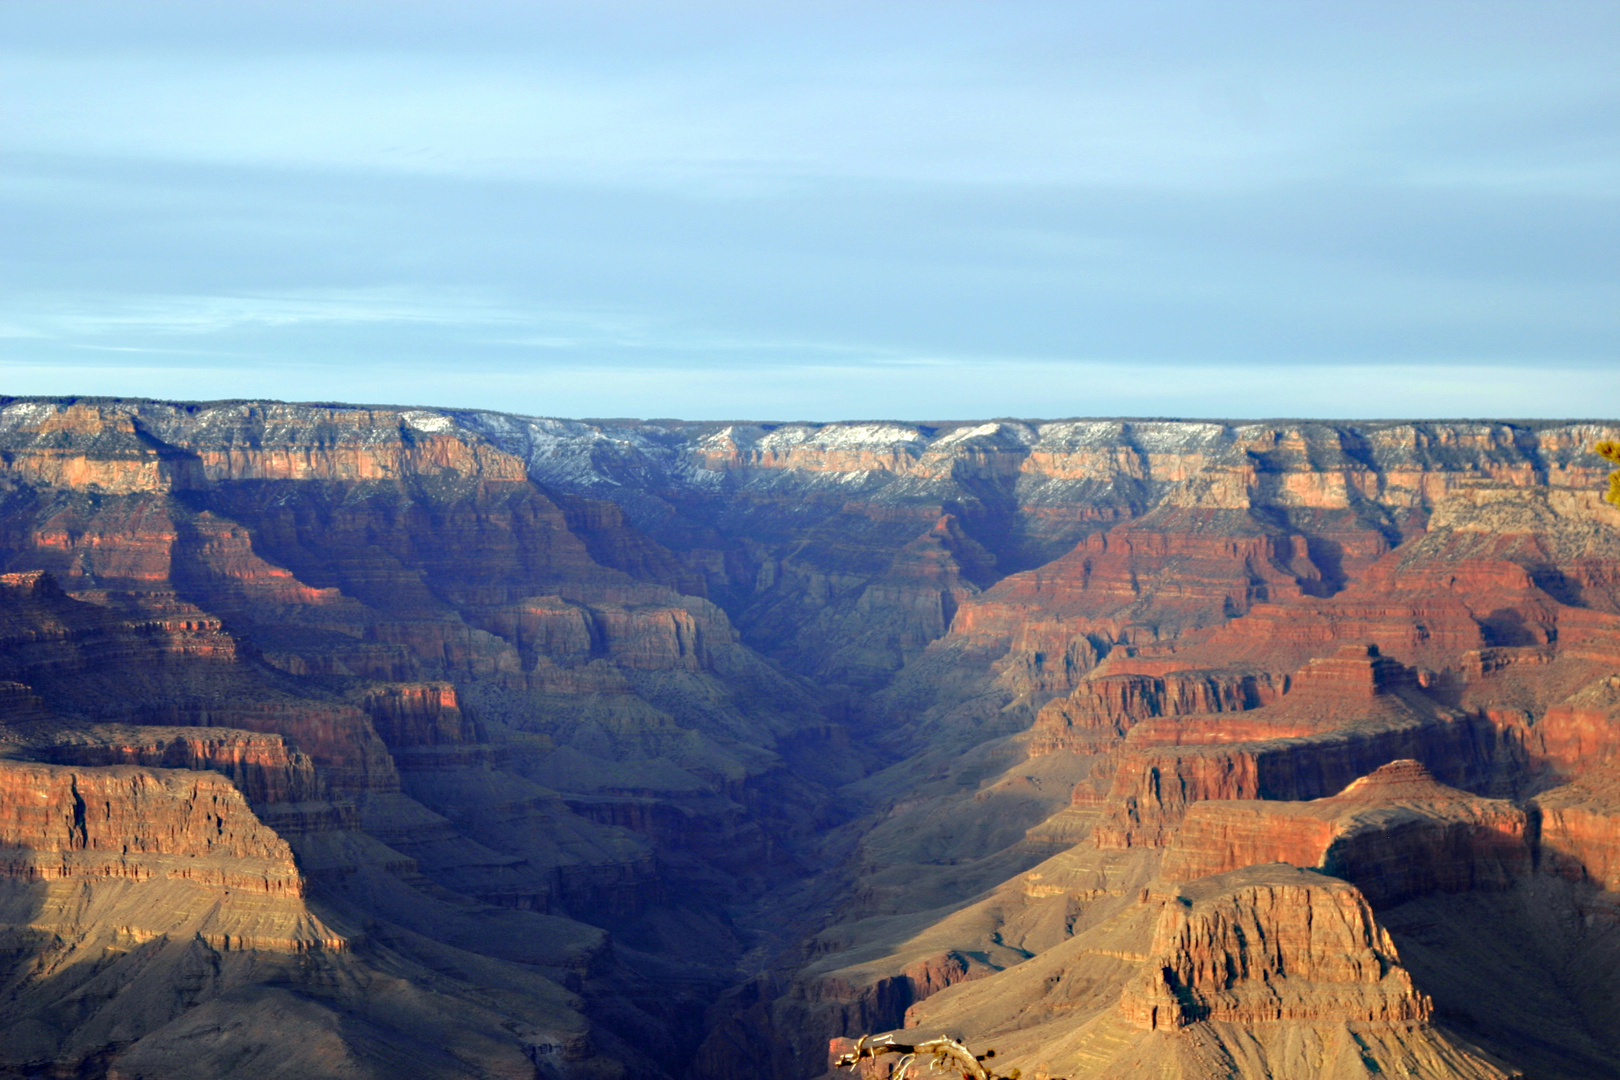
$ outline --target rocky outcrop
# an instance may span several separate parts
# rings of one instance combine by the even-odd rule
[[[231,664],[238,659],[235,640],[223,631],[221,620],[194,609],[176,611],[166,602],[136,618],[123,618],[95,604],[81,603],[69,597],[53,575],[40,569],[0,575],[0,651],[5,669],[14,682],[37,683],[32,673],[40,670],[58,677],[73,672],[127,665],[156,665],[168,660]],[[106,706],[115,710],[120,703],[114,698]]]
[[[1593,769],[1579,780],[1539,794],[1529,803],[1539,818],[1540,869],[1576,881],[1589,881],[1611,892],[1620,891],[1620,772],[1611,766]]]
[[[333,791],[397,790],[399,782],[394,762],[372,727],[366,713],[356,707],[309,700],[269,700],[188,706],[158,706],[152,710],[152,719],[160,723],[233,728],[281,736],[312,758],[323,780]]]
[[[882,572],[857,585],[846,573],[841,587],[835,577],[819,577],[807,591],[812,597],[821,592],[821,610],[809,614],[804,625],[793,634],[791,664],[796,670],[817,672],[862,687],[878,687],[950,628],[962,603],[979,592],[978,583],[992,576],[997,558],[966,531],[956,514],[945,513],[928,529],[898,548]],[[773,585],[777,573],[786,571],[774,566],[769,572]]]
[[[135,765],[168,769],[212,770],[227,776],[252,804],[304,802],[320,798],[323,792],[312,758],[292,747],[282,735],[216,728],[172,728],[126,725],[97,725],[62,729],[54,732],[49,743],[31,748],[34,753],[58,764],[84,766]]]
[[[0,477],[8,502],[0,527],[0,671],[7,681],[0,750],[107,777],[129,764],[180,770],[243,792],[294,845],[322,902],[395,936],[395,954],[449,949],[416,975],[453,965],[452,998],[477,981],[477,965],[517,955],[570,978],[628,979],[616,961],[558,963],[556,941],[601,939],[583,920],[670,927],[687,920],[689,962],[671,994],[618,1008],[639,1040],[679,1042],[670,1019],[719,982],[734,942],[727,926],[688,912],[715,909],[782,858],[754,812],[785,833],[803,832],[779,807],[811,789],[762,778],[784,770],[771,748],[777,736],[826,726],[807,691],[742,648],[724,612],[701,597],[705,580],[628,523],[618,506],[536,487],[522,462],[440,413],[269,405],[188,408],[137,402],[11,403],[0,409]],[[186,917],[115,916],[124,900],[99,892],[94,915],[183,934],[211,884],[177,884],[196,896],[151,892],[166,870],[141,863],[117,871]],[[501,995],[527,1016],[563,1015],[556,984],[533,972],[503,973]],[[601,809],[614,799],[635,802],[662,825],[637,835]],[[533,608],[578,620],[586,641],[531,632]],[[669,849],[698,890],[672,897],[653,844]],[[222,930],[228,911],[198,933],[270,942],[270,928]],[[586,814],[525,772],[568,778]],[[18,888],[57,887],[37,857],[17,859],[38,871]],[[476,686],[488,722],[463,707],[462,686]],[[71,1072],[80,1050],[42,1047]],[[516,926],[507,942],[479,928],[504,919]],[[505,1020],[469,1019],[511,1043]],[[551,727],[579,735],[580,747],[559,748]],[[616,776],[619,757],[639,760]]]
[[[925,957],[906,964],[897,975],[880,977],[867,984],[857,985],[837,976],[823,978],[805,988],[804,999],[817,1006],[818,1019],[840,1030],[862,1032],[881,1031],[904,1026],[910,1007],[953,985],[992,975],[996,968],[953,949],[935,956]]]
[[[1387,933],[1376,922],[1368,903],[1352,885],[1290,868],[1263,867],[1199,881],[1166,901],[1159,916],[1142,977],[1126,987],[1119,1010],[1130,1023],[1149,1030],[1180,1027],[1206,1020],[1246,1025],[1282,1021],[1408,1025],[1429,1020],[1433,1003],[1413,986]]]
[[[1145,1075],[1324,1078],[1385,1073],[1427,1078],[1503,1078],[1511,1073],[1433,1023],[1437,1009],[1358,890],[1343,880],[1275,863],[1166,887],[1130,889],[1125,897],[1047,895],[1036,902],[1050,913],[1067,908],[1074,931],[987,978],[948,988],[916,1007],[898,1041],[912,1041],[941,1030],[963,1032],[971,1045],[996,1048],[996,1070],[1116,1079]],[[1003,909],[1002,936],[1036,925],[1033,911],[1021,917]],[[1074,854],[1054,859],[1040,879],[1068,877],[1056,864]]]
[[[439,746],[458,746],[481,741],[476,726],[461,708],[453,685],[446,683],[401,683],[376,688],[366,692],[362,704],[380,738],[391,750]]]
[[[1291,690],[1272,704],[1241,713],[1233,721],[1221,716],[1144,721],[1131,729],[1121,748],[1108,797],[1112,807],[1109,819],[1098,826],[1094,838],[1105,847],[1164,844],[1189,806],[1204,800],[1320,798],[1345,788],[1351,781],[1395,759],[1414,758],[1442,770],[1452,781],[1476,781],[1489,769],[1472,719],[1445,708],[1417,688],[1414,674],[1380,654],[1376,647],[1345,646],[1330,657],[1315,659],[1291,677]]]
[[[14,989],[0,1004],[0,1071],[8,1075],[249,1076],[288,1071],[314,1078],[350,1074],[377,1054],[336,1035],[346,1025],[364,1025],[412,1060],[400,1068],[415,1076],[515,1075],[534,1066],[528,1048],[566,1049],[576,1062],[595,1056],[581,1017],[567,1008],[567,994],[519,963],[505,966],[435,943],[428,956],[460,959],[459,980],[439,977],[431,992],[420,988],[435,978],[409,939],[394,939],[382,963],[364,935],[338,931],[308,907],[305,883],[286,843],[256,818],[233,783],[214,772],[112,766],[78,767],[0,760],[0,972]],[[469,979],[487,984],[487,995],[466,984]],[[526,941],[513,947],[521,955],[534,949]]]
[[[115,878],[138,881],[171,879],[274,896],[302,896],[302,883],[287,843],[258,821],[240,792],[229,780],[211,773],[116,767],[88,769],[0,760],[0,847],[6,876],[34,880]]]
[[[1030,754],[1037,755],[1071,749],[1102,749],[1143,721],[1159,717],[1202,716],[1240,712],[1274,703],[1287,688],[1287,678],[1278,679],[1265,672],[1180,670],[1161,675],[1128,673],[1100,675],[1085,679],[1068,697],[1050,702],[1037,714]],[[1257,737],[1253,732],[1233,736],[1234,727],[1241,727],[1242,719],[1224,715],[1212,726],[1216,739],[1226,733],[1228,742]]]
[[[1317,870],[1355,883],[1375,907],[1389,906],[1429,893],[1508,888],[1532,871],[1532,837],[1526,813],[1506,801],[1481,799],[1439,783],[1419,761],[1395,761],[1354,782],[1339,794],[1309,802],[1258,801],[1204,802],[1190,807],[1166,855],[1162,873],[1171,881],[1186,881],[1254,865],[1278,862]]]
[[[1566,776],[1620,761],[1620,675],[1603,675],[1563,700],[1549,706],[1525,734],[1529,752],[1539,762]]]
[[[1073,689],[1039,710],[1028,746],[1039,754],[1015,766],[1033,784],[1038,762],[1076,763],[1072,805],[1029,834],[1092,838],[1080,847],[1145,862],[1162,851],[1166,877],[1202,883],[1211,872],[1240,877],[1272,859],[1325,870],[1363,885],[1362,910],[1397,913],[1416,942],[1453,907],[1476,911],[1482,951],[1514,955],[1534,937],[1562,950],[1568,926],[1608,927],[1614,859],[1605,774],[1615,725],[1606,681],[1620,662],[1620,639],[1601,565],[1620,556],[1620,517],[1584,493],[1545,486],[1540,469],[1479,465],[1488,482],[1389,474],[1381,491],[1303,482],[1292,449],[1264,459],[1271,470],[1210,469],[1159,506],[1239,506],[1260,492],[1296,509],[1266,519],[1300,525],[1317,579],[1296,563],[1297,592],[1261,597],[1205,625],[1154,591],[1151,572],[1114,590],[1141,589],[1124,627],[1105,609],[1085,610],[1086,579],[1075,573],[1065,599],[1023,609],[1051,637],[1097,634],[1106,648]],[[1262,975],[1253,998],[1212,999],[1190,989],[1204,971],[1236,971],[1233,949],[1200,946],[1180,958],[1182,976],[1162,977],[1177,950],[1132,948],[1126,923],[1092,922],[1103,903],[1071,894],[1062,916],[1074,936],[968,988],[951,988],[918,1007],[912,1023],[984,1034],[1026,1071],[1042,1060],[1082,1075],[1330,1075],[1359,1069],[1439,1076],[1498,1076],[1508,1072],[1426,1025],[1426,995],[1404,975],[1382,992],[1304,990],[1293,1006]],[[1146,1028],[1139,1042],[1100,1010],[1098,984],[1118,965],[1135,965],[1180,1027]],[[1407,508],[1385,518],[1384,539],[1338,561],[1324,529],[1335,498]],[[917,670],[938,678],[929,658],[966,661],[972,609],[1011,587],[1010,578],[971,602]],[[970,685],[987,700],[953,707],[963,728],[1019,706],[988,678]],[[1584,1044],[1565,1058],[1572,1077],[1612,1068],[1620,1048]],[[1274,939],[1230,909],[1205,928],[1236,924],[1249,945]],[[1448,990],[1458,978],[1453,959],[1424,954],[1424,970]],[[1033,916],[998,913],[997,941],[1033,924]],[[1520,935],[1510,910],[1558,911]],[[1546,1065],[1533,1039],[1491,1043]],[[1011,636],[985,622],[986,656]],[[1171,518],[1163,509],[1135,518],[1132,529]],[[1529,804],[1481,796],[1540,792]],[[1134,1018],[1141,1021],[1153,995],[1139,990]],[[1015,626],[1020,612],[1009,607],[996,616]],[[983,782],[987,791],[1013,782],[1007,775]],[[1573,883],[1552,885],[1534,866]]]

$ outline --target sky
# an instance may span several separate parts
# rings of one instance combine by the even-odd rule
[[[548,2],[14,0],[0,5],[0,393],[344,401],[488,408],[550,416],[808,420],[1106,416],[1615,418],[1620,405],[1620,4],[1345,0],[1046,2]]]

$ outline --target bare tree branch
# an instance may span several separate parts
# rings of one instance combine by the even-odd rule
[[[1020,1080],[1020,1070],[1015,1069],[1004,1076],[993,1071],[985,1062],[996,1054],[992,1048],[982,1055],[976,1055],[961,1041],[943,1036],[913,1044],[896,1043],[891,1035],[878,1036],[862,1035],[851,1051],[842,1055],[832,1063],[834,1068],[857,1068],[862,1060],[890,1054],[901,1054],[901,1059],[890,1080],[912,1080],[914,1068],[923,1060],[929,1061],[929,1072],[944,1072],[955,1071],[962,1080]]]

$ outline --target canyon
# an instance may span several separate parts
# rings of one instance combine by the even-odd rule
[[[493,1077],[556,1080],[815,1080],[863,1033],[948,1034],[997,1051],[996,1070],[1033,1077],[1620,1077],[1620,768],[1620,508],[1603,501],[1609,466],[1591,449],[1620,423],[1115,420],[793,423],[561,420],[452,409],[283,403],[0,398],[0,1078]]]

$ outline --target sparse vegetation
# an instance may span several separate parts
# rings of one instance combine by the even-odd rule
[[[1620,442],[1605,440],[1599,442],[1593,447],[1594,451],[1608,461],[1620,466]],[[1616,469],[1609,474],[1609,486],[1604,499],[1616,505],[1620,505],[1620,469]]]

